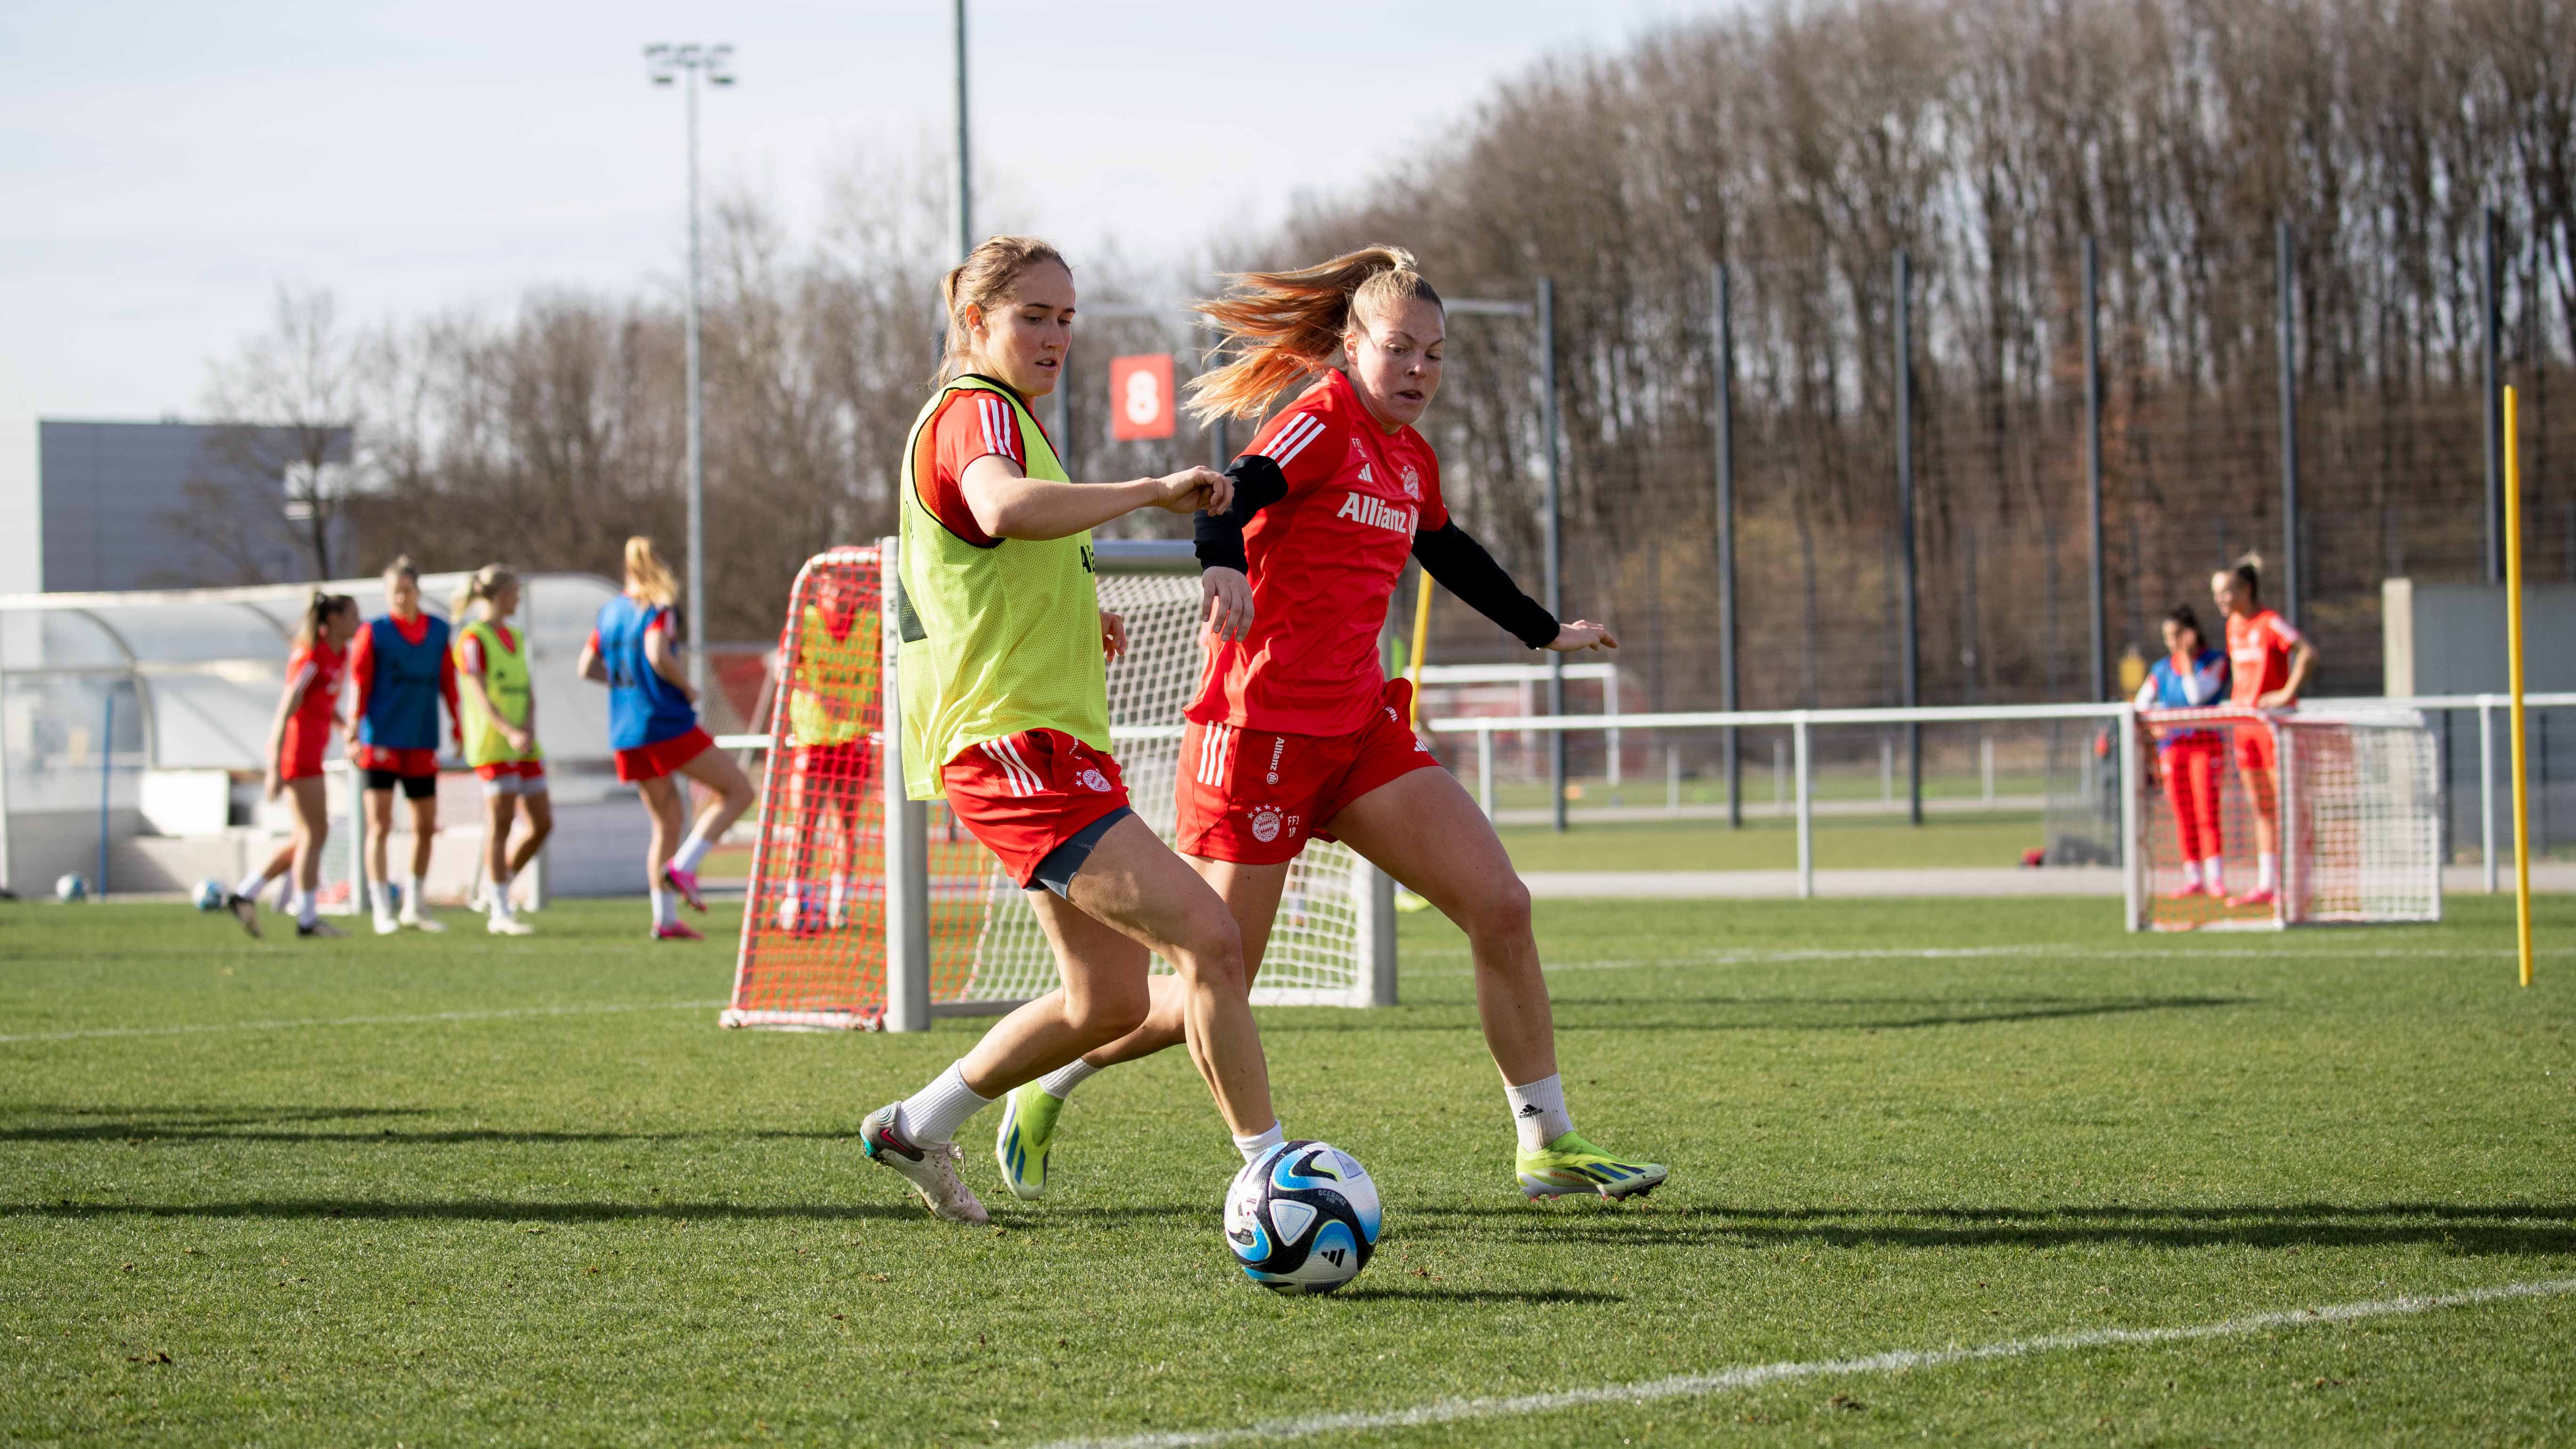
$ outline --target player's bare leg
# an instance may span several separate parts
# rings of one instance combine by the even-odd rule
[[[444,931],[444,925],[425,913],[423,897],[437,826],[437,800],[434,793],[426,797],[408,799],[414,834],[408,885],[404,893],[398,921],[402,925],[432,933]]]
[[[680,841],[653,879],[677,892],[693,909],[703,912],[706,908],[697,886],[696,871],[711,847],[754,802],[753,790],[744,772],[727,753],[709,747],[680,766],[677,773],[706,787],[713,794],[684,840]]]
[[[368,788],[363,793],[365,853],[375,932],[380,935],[391,934],[399,928],[394,912],[389,865],[389,845],[393,819],[394,790]]]
[[[509,876],[514,879],[534,861],[553,830],[550,791],[538,790],[531,793],[523,792],[520,797],[520,811],[525,827],[505,862]]]
[[[1186,856],[1188,862],[1225,903],[1241,936],[1247,988],[1257,977],[1292,862],[1252,865]],[[1186,1034],[1186,989],[1178,977],[1151,977],[1152,1001],[1146,1020],[1131,1033],[1081,1058],[1093,1070],[1143,1058],[1184,1042]]]
[[[486,851],[485,855],[487,932],[496,935],[529,935],[533,928],[518,920],[510,898],[515,874],[510,836],[524,805],[544,801],[544,795],[523,797],[515,791],[489,793],[486,797]]]
[[[308,777],[284,783],[295,809],[295,838],[292,846],[297,932],[300,937],[337,937],[345,934],[337,928],[320,921],[318,914],[318,889],[322,850],[328,839],[330,826],[325,782],[319,777]]]
[[[678,920],[676,912],[678,896],[666,879],[666,872],[686,826],[685,799],[679,780],[667,775],[639,782],[639,793],[651,823],[647,857],[647,878],[654,919],[654,939],[681,940],[703,939],[698,933]]]
[[[2229,905],[2271,904],[2279,884],[2276,878],[2279,846],[2278,794],[2277,767],[2239,770],[2253,807],[2253,832],[2257,850],[2258,876],[2254,889],[2243,895],[2228,897]]]
[[[1662,1165],[1614,1158],[1575,1133],[1564,1100],[1555,1054],[1551,1008],[1532,925],[1530,898],[1490,822],[1452,775],[1441,768],[1412,770],[1363,796],[1324,824],[1330,832],[1438,909],[1469,936],[1480,1012],[1489,1049],[1501,1071],[1520,1144],[1516,1170],[1523,1192],[1533,1197],[1592,1191],[1613,1199],[1652,1192],[1668,1175]]]

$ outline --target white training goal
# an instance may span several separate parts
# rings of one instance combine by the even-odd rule
[[[896,617],[893,540],[820,554],[799,572],[781,633],[735,989],[724,1024],[795,1029],[920,1028],[930,1014],[996,1012],[1055,988],[1056,961],[1026,895],[940,804],[903,801],[894,701],[901,687],[883,621]],[[1102,608],[1124,616],[1129,648],[1108,670],[1113,747],[1136,812],[1169,842],[1173,836],[1182,716],[1201,669],[1200,590],[1189,544],[1100,541],[1094,556]],[[1342,845],[1315,842],[1292,869],[1254,994],[1255,1003],[1365,1006],[1394,1000],[1392,885]],[[868,598],[862,650],[852,599]],[[799,737],[800,724],[830,735],[821,745]]]
[[[2142,711],[2137,854],[2144,877],[2132,926],[2153,929],[2434,921],[2440,919],[2441,801],[2438,745],[2420,712],[2406,709],[2305,708],[2289,711],[2218,709]],[[2257,858],[2267,843],[2278,860],[2272,888],[2264,891]]]

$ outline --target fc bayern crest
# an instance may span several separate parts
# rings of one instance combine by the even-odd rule
[[[1266,805],[1255,808],[1250,815],[1251,830],[1256,840],[1266,844],[1275,840],[1279,835],[1283,822],[1282,813],[1274,807]]]
[[[1108,793],[1113,788],[1101,770],[1086,768],[1079,777],[1080,782],[1088,789],[1096,793]]]
[[[1418,500],[1422,497],[1420,475],[1415,466],[1408,462],[1401,466],[1399,476],[1405,495],[1411,499]]]

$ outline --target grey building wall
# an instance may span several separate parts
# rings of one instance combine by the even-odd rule
[[[299,581],[315,577],[311,552],[299,546],[285,514],[284,460],[297,452],[286,429],[179,423],[38,421],[39,587],[46,591],[130,590]],[[338,429],[326,449],[327,461],[345,464],[350,456],[350,435]],[[334,562],[346,573],[346,529],[334,526]]]

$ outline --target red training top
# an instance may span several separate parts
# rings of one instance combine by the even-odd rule
[[[2303,637],[2275,611],[2264,608],[2250,617],[2229,613],[2226,628],[2231,677],[2231,703],[2251,707],[2259,695],[2280,689],[2287,683],[2291,659]]]
[[[295,646],[288,659],[286,689],[292,695],[299,687],[303,691],[295,711],[288,717],[283,752],[289,761],[307,758],[318,761],[321,751],[338,729],[338,693],[348,667],[348,655],[319,638],[311,646]]]
[[[1285,734],[1332,737],[1359,729],[1377,705],[1385,681],[1377,642],[1391,595],[1410,555],[1414,533],[1446,526],[1436,457],[1427,442],[1409,425],[1390,434],[1370,416],[1345,375],[1332,370],[1262,428],[1244,455],[1267,457],[1282,470],[1286,496],[1253,514],[1243,533],[1256,614],[1247,639],[1209,642],[1201,686],[1185,717],[1193,721]]]
[[[372,657],[371,630],[361,626],[347,655],[347,670],[355,685],[353,715],[364,719],[372,684]],[[460,720],[453,650],[440,657],[440,687],[448,708],[448,716],[461,744],[461,725],[454,722]],[[421,612],[408,622],[388,615],[388,621],[407,642],[417,645],[428,633],[429,615]]]
[[[1004,399],[988,391],[966,390],[950,393],[934,414],[923,446],[917,450],[913,487],[924,507],[956,537],[978,547],[990,548],[1002,541],[979,527],[962,493],[962,478],[969,465],[985,455],[999,455],[1025,470],[1028,457],[1016,410]]]

